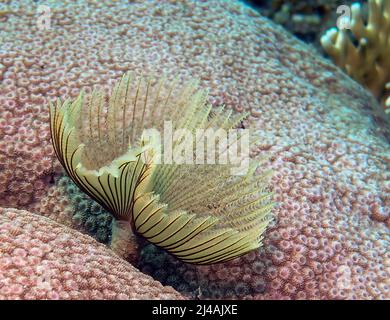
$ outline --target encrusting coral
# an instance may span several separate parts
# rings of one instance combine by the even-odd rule
[[[235,172],[230,156],[238,157],[237,152],[246,152],[240,144],[245,136],[249,147],[250,137],[241,132],[234,137],[229,131],[229,140],[224,142],[218,134],[219,129],[228,136],[228,130],[235,128],[246,115],[244,114],[233,116],[231,112],[218,107],[213,112],[211,104],[207,103],[207,93],[191,83],[181,87],[162,79],[155,80],[137,77],[129,73],[122,76],[108,100],[103,92],[95,91],[87,99],[82,92],[75,101],[58,102],[50,106],[52,140],[57,157],[73,181],[86,193],[98,202],[118,220],[128,223],[129,228],[149,241],[188,263],[205,264],[228,261],[257,248],[261,245],[262,235],[271,218],[270,213],[273,206],[272,193],[267,191],[267,174],[256,176],[255,171],[259,164],[246,164],[245,172]],[[162,144],[158,136],[168,122],[172,131],[164,139],[171,139],[172,150],[165,150],[161,155]],[[169,153],[171,157],[182,156],[183,146],[190,148],[184,163],[160,162]],[[114,247],[119,248],[116,244],[121,243],[114,236],[119,235],[130,237],[130,231],[125,233],[123,224],[113,234]],[[147,129],[157,130],[150,136],[144,136]],[[240,162],[249,159],[249,154],[241,156]],[[212,152],[212,163],[207,162]],[[210,142],[220,144],[212,146]],[[161,158],[157,163],[157,155]]]
[[[85,233],[93,237],[100,242],[106,244],[110,242],[112,230],[112,215],[106,211],[103,207],[93,200],[76,186],[69,177],[62,174],[48,190],[46,196],[30,207],[30,211],[38,213],[56,221]]]
[[[111,250],[87,236],[44,217],[22,210],[0,208],[0,300],[7,299],[157,299],[182,299],[181,295],[170,287],[164,287],[150,277],[145,275],[116,255]]]
[[[330,29],[321,39],[321,43],[323,47],[336,64],[342,68],[354,79],[363,85],[372,92],[374,96],[380,100],[388,112],[390,108],[390,32],[390,1],[384,0],[368,0],[368,21],[366,23],[363,17],[362,6],[360,3],[354,3],[351,7],[352,18],[345,22],[349,22],[350,26],[340,30],[336,28]]]

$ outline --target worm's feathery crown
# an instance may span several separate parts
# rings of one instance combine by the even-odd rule
[[[246,115],[235,115],[221,107],[213,110],[207,102],[207,91],[198,90],[194,81],[181,88],[163,78],[159,80],[134,76],[129,73],[123,76],[109,97],[96,90],[87,98],[82,92],[75,101],[58,101],[50,106],[50,120],[53,145],[59,160],[70,177],[82,190],[99,203],[117,219],[129,221],[136,232],[152,243],[161,247],[185,262],[197,264],[207,264],[228,261],[259,247],[265,230],[271,218],[270,213],[273,207],[272,196],[267,187],[269,173],[255,174],[256,166],[253,162],[245,176],[232,176],[230,164],[156,164],[156,150],[162,148],[157,139],[143,137],[143,130],[150,128],[161,130],[165,121],[171,121],[174,130],[182,128],[194,132],[198,129],[223,129],[228,130],[237,126]],[[219,154],[229,151],[230,144],[219,149]],[[173,150],[183,140],[179,137],[173,144]]]

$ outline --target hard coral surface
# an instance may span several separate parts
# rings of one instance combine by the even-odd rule
[[[0,205],[22,208],[32,208],[60,221],[74,222],[75,212],[68,197],[55,189],[69,187],[58,186],[58,163],[54,158],[49,139],[47,102],[58,97],[74,97],[84,88],[87,92],[96,85],[109,89],[124,71],[132,70],[138,73],[177,75],[184,79],[199,77],[202,86],[210,89],[211,101],[214,105],[223,103],[238,112],[248,110],[252,115],[243,125],[261,137],[261,144],[254,156],[271,155],[265,166],[275,170],[273,184],[279,206],[274,210],[275,220],[265,235],[264,247],[227,264],[196,269],[173,261],[170,257],[149,247],[145,247],[142,269],[164,282],[174,283],[186,292],[194,290],[200,285],[200,297],[265,299],[270,298],[336,298],[390,298],[389,279],[390,176],[389,172],[390,150],[382,110],[373,97],[339,70],[286,32],[239,1],[185,1],[109,2],[65,1],[51,9],[51,29],[38,30],[35,4],[31,1],[18,1],[12,9],[18,13],[7,17],[7,23],[0,25],[3,42],[1,53],[0,126]],[[51,185],[51,173],[55,173],[55,185]]]
[[[60,223],[89,234],[102,243],[109,244],[111,237],[111,228],[113,217],[99,205],[77,187],[68,176],[62,176],[58,179],[55,179],[55,184],[50,187],[44,197],[30,207],[32,211],[45,216]]]
[[[117,256],[103,245],[89,237],[41,216],[26,211],[0,208],[0,299],[164,299],[182,299],[181,295],[171,288],[165,287],[150,277],[145,275]]]

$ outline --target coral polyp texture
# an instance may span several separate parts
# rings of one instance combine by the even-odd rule
[[[389,58],[390,52],[390,37],[389,33],[390,25],[390,2],[386,0],[368,0],[368,15],[367,22],[365,21],[361,3],[354,3],[351,7],[352,16],[349,22],[349,26],[341,30],[334,28],[330,29],[321,39],[322,46],[338,66],[344,69],[350,76],[363,85],[375,95],[381,101],[388,112],[390,107],[390,62]]]
[[[44,217],[23,210],[7,209],[0,208],[0,300],[5,299],[182,299],[181,295],[170,287],[164,287],[150,277],[143,274],[116,255],[110,250],[89,237]]]
[[[240,1],[179,1],[111,2],[63,1],[52,5],[50,30],[37,27],[36,4],[32,1],[17,1],[8,9],[18,14],[8,15],[0,25],[2,41],[0,56],[0,149],[0,202],[2,206],[26,208],[60,222],[86,229],[85,211],[70,200],[66,190],[79,194],[77,187],[61,174],[50,140],[48,101],[77,97],[82,89],[89,94],[94,87],[109,91],[127,70],[140,74],[166,74],[169,80],[178,75],[182,81],[199,77],[201,88],[209,88],[209,102],[214,106],[225,105],[236,113],[249,112],[249,116],[242,124],[260,138],[251,158],[268,157],[261,169],[275,171],[271,183],[278,205],[273,211],[274,218],[265,233],[262,247],[228,263],[192,268],[150,245],[141,249],[140,269],[164,283],[170,283],[190,297],[214,298],[281,299],[390,299],[389,279],[390,175],[390,159],[389,134],[382,108],[373,96],[343,72],[282,29]],[[95,236],[105,230],[94,218],[88,220],[89,232]],[[88,199],[88,210],[95,210]]]

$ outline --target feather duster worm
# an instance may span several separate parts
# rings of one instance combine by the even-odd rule
[[[251,164],[245,175],[231,175],[232,164],[194,164],[160,163],[157,156],[159,150],[166,149],[154,135],[146,137],[144,129],[152,128],[160,131],[168,120],[178,136],[172,144],[173,150],[185,141],[180,129],[193,133],[203,129],[204,134],[196,135],[197,142],[203,138],[217,138],[206,129],[232,129],[241,122],[245,115],[235,115],[222,107],[213,110],[207,100],[207,91],[197,89],[197,84],[193,82],[181,87],[164,79],[157,80],[134,76],[128,73],[123,76],[109,96],[96,90],[87,98],[82,92],[75,101],[58,101],[50,106],[51,137],[57,157],[68,174],[79,188],[104,207],[119,221],[125,221],[130,224],[134,233],[140,235],[150,242],[164,249],[184,262],[196,264],[208,264],[229,261],[261,246],[262,235],[271,218],[270,213],[273,207],[272,196],[267,187],[269,173],[255,174],[257,164]],[[220,145],[217,157],[230,152],[231,144]],[[196,154],[193,145],[191,151]]]

